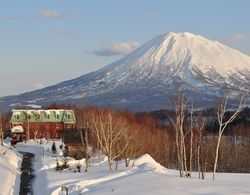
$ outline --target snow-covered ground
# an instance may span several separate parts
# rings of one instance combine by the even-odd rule
[[[19,192],[20,178],[20,170],[19,168],[21,164],[22,157],[23,156],[18,153],[17,153],[15,149],[11,149],[9,142],[7,141],[2,147],[0,144],[0,195],[9,195],[14,193],[15,192]]]
[[[156,162],[148,155],[144,155],[135,161],[135,166],[127,168],[125,167],[123,162],[119,163],[118,170],[109,171],[107,161],[104,157],[92,159],[92,165],[86,173],[84,170],[85,166],[84,159],[79,161],[72,159],[69,160],[70,169],[59,172],[55,171],[56,160],[62,161],[61,152],[58,146],[62,143],[56,142],[58,154],[55,156],[51,156],[51,150],[52,140],[48,143],[46,142],[41,145],[38,143],[33,142],[29,143],[21,143],[16,146],[17,150],[22,151],[31,152],[35,154],[34,166],[36,177],[34,185],[33,185],[35,194],[43,194],[41,195],[51,194],[55,195],[62,194],[61,189],[62,186],[66,186],[69,190],[69,194],[99,194],[103,195],[108,194],[162,194],[231,194],[250,194],[250,189],[249,184],[250,178],[250,174],[240,174],[218,173],[215,181],[212,180],[212,175],[208,172],[206,180],[199,180],[195,173],[191,179],[181,178],[178,175],[178,171],[166,169]],[[3,164],[1,158],[0,174],[9,175],[9,168],[4,169],[12,163]],[[81,172],[78,172],[76,168],[77,164],[82,164]],[[15,168],[11,173],[15,175],[19,173]],[[18,195],[18,190],[13,193]],[[4,185],[1,180],[0,186]],[[10,151],[9,155],[15,152]],[[5,190],[2,194],[7,194]],[[8,194],[13,194],[10,190]]]
[[[131,194],[141,194],[145,195],[160,194],[164,195],[167,194],[182,194],[186,195],[190,194],[212,194],[210,195],[219,194],[250,194],[250,188],[249,186],[250,174],[219,174],[216,181],[212,181],[212,176],[210,173],[207,180],[199,180],[196,175],[193,179],[180,178],[177,170],[167,170],[156,162],[147,154],[136,160],[134,168],[127,169],[123,167],[119,168],[118,171],[109,172],[106,164],[103,168],[95,167],[88,173],[84,174],[82,180],[79,182],[74,182],[70,184],[67,184],[70,194],[77,195],[82,193],[99,195],[114,194],[124,195]],[[61,188],[58,188],[51,194],[56,195],[61,194]]]

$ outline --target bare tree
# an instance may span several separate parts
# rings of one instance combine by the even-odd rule
[[[238,105],[238,106],[231,116],[227,119],[225,119],[225,114],[227,111],[228,97],[223,101],[220,102],[218,107],[217,110],[217,119],[219,124],[218,135],[217,143],[216,147],[214,164],[213,169],[213,180],[215,180],[215,175],[217,167],[217,163],[219,154],[219,149],[221,141],[222,136],[228,124],[234,121],[234,120],[239,114],[243,108],[244,106],[244,102],[246,95],[243,95]]]
[[[89,161],[90,152],[89,147],[89,132],[91,128],[91,110],[93,110],[89,107],[80,107],[76,109],[77,124],[76,125],[81,139],[81,143],[84,148],[85,154],[85,172],[87,172],[90,164]]]
[[[2,114],[0,111],[0,133],[1,141],[1,145],[3,145],[3,138],[4,140],[3,131],[2,118]]]
[[[140,133],[143,131],[141,131],[143,127],[141,125],[135,124],[131,127],[132,132],[133,130],[133,135],[129,138],[131,139],[127,149],[125,151],[125,159],[129,157],[128,162],[126,159],[125,162],[125,166],[127,166],[129,165],[131,160],[133,160],[132,167],[134,167],[136,157],[141,154],[142,150],[143,147],[140,146],[144,145],[143,142],[142,134]]]
[[[175,131],[175,138],[177,153],[178,166],[180,174],[180,178],[184,176],[184,170],[187,175],[186,151],[185,142],[184,126],[184,122],[186,117],[187,110],[187,106],[188,102],[186,97],[183,95],[178,95],[175,100],[175,120],[172,120],[172,123],[174,127]]]
[[[34,111],[34,121],[35,119],[34,128],[34,140],[36,141],[37,140],[37,136],[40,130],[40,123],[39,125],[40,117],[41,117],[39,111]]]
[[[26,140],[29,140],[30,138],[30,120],[31,114],[30,116],[30,111],[25,111],[23,112],[24,114],[23,123],[25,126],[26,134],[25,137],[26,135]]]
[[[134,115],[132,113],[128,112],[125,112],[121,113],[120,117],[124,118],[126,121],[126,127],[122,133],[122,134],[121,138],[116,147],[119,154],[119,151],[124,150],[120,158],[123,158],[125,163],[125,166],[128,167],[129,165],[130,160],[133,159],[136,151],[135,148],[136,148],[135,144],[137,144],[137,140],[141,138],[137,137],[136,139],[136,135],[140,132],[140,126],[134,121],[136,120]]]
[[[109,165],[110,170],[112,170],[112,162],[123,154],[127,147],[127,145],[124,146],[118,149],[120,151],[116,150],[117,145],[121,140],[123,136],[123,132],[126,131],[127,125],[127,124],[126,120],[122,117],[118,116],[112,109],[107,109],[109,110],[98,110],[96,114],[92,113],[92,119],[93,125],[92,129],[103,152],[107,155],[108,159]]]
[[[204,130],[205,122],[204,118],[199,118],[198,121],[198,129],[197,127],[198,132],[198,136],[197,151],[197,160],[198,168],[199,180],[201,177],[201,162],[200,158],[201,154],[202,138],[203,130]],[[204,173],[202,173],[203,177],[202,175],[202,179],[204,179]]]
[[[191,175],[189,175],[191,179],[192,170],[193,156],[193,132],[195,121],[193,116],[194,112],[193,107],[193,103],[192,106],[190,114],[190,130],[189,128],[190,136],[190,144],[189,159],[189,174]]]

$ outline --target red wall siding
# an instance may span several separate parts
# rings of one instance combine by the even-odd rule
[[[75,124],[65,124],[62,122],[30,122],[29,124],[26,122],[23,124],[11,124],[11,128],[15,126],[19,125],[23,126],[24,130],[27,131],[29,125],[30,138],[31,139],[33,139],[35,134],[35,130],[37,129],[37,138],[56,138],[60,135],[61,137],[63,129],[68,129],[75,128]]]

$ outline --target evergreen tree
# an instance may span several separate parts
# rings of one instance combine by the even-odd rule
[[[56,154],[57,151],[56,146],[54,141],[51,148],[52,153],[55,154]]]

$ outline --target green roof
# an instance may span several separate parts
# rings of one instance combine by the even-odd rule
[[[74,123],[76,122],[76,118],[73,110],[65,110],[59,109],[61,110],[54,110],[50,109],[48,110],[13,110],[12,113],[11,121],[12,123],[27,122],[57,122]]]

